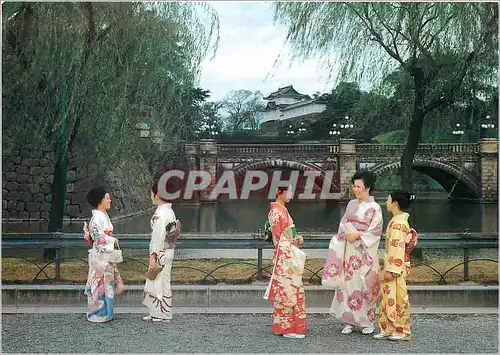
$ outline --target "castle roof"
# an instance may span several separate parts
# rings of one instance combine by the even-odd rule
[[[282,88],[277,89],[279,90],[273,92],[263,99],[266,100],[271,100],[275,99],[279,97],[289,97],[299,99],[301,99],[309,96],[301,94],[294,89],[292,85],[287,86]]]

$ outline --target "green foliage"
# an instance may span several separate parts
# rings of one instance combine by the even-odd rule
[[[365,141],[369,140],[374,136],[389,129],[388,111],[387,113],[388,103],[387,98],[374,92],[362,92],[356,83],[341,82],[327,97],[327,105],[325,110],[316,121],[311,124],[311,130],[312,138],[316,138],[325,139],[330,137],[329,132],[338,130],[341,133],[332,137],[341,138],[355,138],[359,141]],[[343,128],[346,124],[348,124],[349,128]],[[352,124],[353,128],[349,126]]]
[[[5,3],[3,7],[3,45],[4,85],[3,96],[4,144],[11,146],[29,141],[47,142],[58,155],[65,145],[81,154],[97,157],[104,165],[118,158],[137,154],[140,147],[135,124],[143,121],[149,123],[153,129],[162,131],[169,140],[186,139],[190,134],[203,97],[203,92],[195,88],[202,60],[216,50],[218,39],[218,18],[209,6],[184,3]],[[60,101],[61,89],[67,86],[68,98],[66,103]],[[68,133],[63,132],[64,117],[68,118]],[[68,111],[62,112],[65,103]]]
[[[444,108],[460,100],[463,81],[477,82],[496,86],[498,62],[498,5],[491,3],[446,3],[442,2],[422,3],[381,3],[277,2],[275,6],[275,20],[280,22],[288,29],[287,41],[292,45],[294,58],[304,59],[314,55],[323,58],[323,64],[331,70],[339,68],[338,80],[353,79],[358,82],[362,79],[373,84],[381,83],[386,73],[401,67],[401,72],[392,80],[396,85],[405,84],[404,91],[400,94],[397,87],[393,87],[397,101],[409,103],[409,108],[396,104],[401,118],[408,109],[408,134],[401,161],[402,188],[411,189],[412,181],[412,162],[422,135],[424,118],[433,111]],[[472,97],[476,98],[479,88],[475,85]],[[412,80],[401,80],[405,75]]]

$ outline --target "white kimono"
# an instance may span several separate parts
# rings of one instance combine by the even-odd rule
[[[172,319],[172,297],[170,285],[171,271],[174,255],[174,245],[169,245],[166,241],[166,228],[168,224],[176,220],[175,214],[171,207],[171,203],[165,203],[158,206],[150,222],[152,230],[149,251],[150,258],[154,253],[158,265],[163,266],[162,270],[157,276],[155,280],[146,279],[144,290],[145,297],[142,303],[149,309],[149,313],[155,318],[168,319]]]
[[[92,218],[89,224],[85,229],[85,239],[92,244],[92,248],[88,252],[88,275],[84,293],[88,298],[88,308],[87,317],[90,322],[105,322],[114,319],[114,309],[117,297],[123,290],[123,282],[118,271],[116,264],[110,262],[111,254],[114,249],[116,239],[113,234],[113,226],[107,214],[94,208],[92,212]]]

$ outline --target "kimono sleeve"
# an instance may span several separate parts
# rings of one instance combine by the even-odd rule
[[[279,242],[282,232],[283,232],[284,218],[283,214],[278,210],[276,209],[271,209],[271,210],[268,215],[268,219],[270,224],[270,230],[272,234],[273,238],[273,243],[275,247]]]
[[[355,201],[353,200],[351,200],[346,207],[346,209],[343,216],[340,221],[338,230],[337,234],[339,234],[343,232],[345,232],[345,226],[347,222],[347,217],[348,215],[354,207]]]
[[[377,203],[376,206],[369,209],[366,214],[369,224],[368,228],[360,234],[360,239],[364,244],[368,248],[369,248],[379,241],[382,233],[383,219],[382,211],[380,207]]]
[[[405,256],[405,247],[406,233],[404,232],[405,228],[400,224],[394,224],[389,231],[389,239],[387,248],[384,260],[384,270],[399,275],[403,272]]]
[[[104,230],[105,223],[106,221],[99,215],[92,218],[90,222],[90,234],[95,246],[98,251],[103,252],[111,252],[114,250],[114,246],[115,238],[106,234]]]
[[[158,257],[160,254],[160,252],[164,251],[165,240],[166,234],[166,227],[168,223],[166,217],[162,216],[155,221],[153,225],[150,244],[150,255],[156,254]]]

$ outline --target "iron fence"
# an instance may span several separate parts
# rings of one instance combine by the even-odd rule
[[[211,272],[188,266],[174,266],[173,269],[190,269],[198,271],[204,276],[200,281],[204,283],[216,283],[220,281],[213,275],[217,270],[237,264],[250,266],[256,270],[248,280],[264,278],[264,274],[271,275],[273,264],[263,265],[263,251],[274,247],[264,240],[264,233],[260,230],[255,233],[238,233],[220,234],[198,233],[183,233],[176,244],[176,249],[208,249],[257,250],[257,264],[241,261],[230,262],[217,266]],[[6,257],[22,259],[35,266],[38,271],[31,283],[38,281],[39,276],[43,274],[47,280],[61,281],[61,263],[72,259],[87,263],[86,259],[75,257],[61,258],[61,249],[68,248],[84,251],[86,247],[80,233],[2,233],[2,249],[7,250],[41,250],[45,248],[54,248],[56,252],[54,260],[45,261],[35,260],[19,256],[13,255]],[[498,260],[484,258],[470,259],[470,250],[479,249],[498,249],[498,235],[491,233],[471,233],[467,230],[462,233],[425,233],[419,234],[419,241],[416,249],[463,249],[463,261],[442,272],[421,260],[412,260],[413,266],[425,266],[438,275],[440,284],[447,284],[446,277],[451,271],[459,267],[463,266],[463,281],[469,281],[469,264],[474,262],[483,261],[498,263]],[[122,250],[131,249],[148,249],[150,238],[149,234],[123,234],[117,235]],[[301,245],[303,249],[327,249],[331,238],[331,233],[304,234],[305,243]],[[312,274],[308,281],[321,280],[322,268],[314,270],[305,269]],[[147,267],[146,263],[139,259],[126,256],[124,251],[124,263],[137,262]],[[51,265],[55,265],[55,276],[52,280],[45,270]],[[380,250],[385,247],[385,239],[383,235],[380,244]]]

